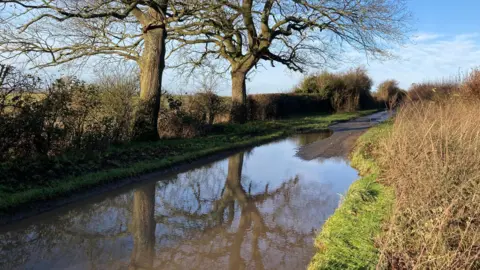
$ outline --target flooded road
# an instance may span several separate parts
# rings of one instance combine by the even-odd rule
[[[376,113],[358,118],[345,122],[334,124],[329,127],[333,134],[324,140],[318,140],[305,147],[300,148],[297,154],[300,157],[305,160],[310,160],[320,158],[328,158],[334,156],[346,158],[353,148],[358,137],[369,128],[392,117],[392,112],[385,111],[381,111]]]
[[[208,165],[159,179],[154,179],[115,193],[108,194],[61,209],[0,228],[0,269],[305,269],[314,253],[313,240],[315,233],[338,206],[341,196],[358,176],[343,157],[326,158],[306,160],[296,155],[299,148],[320,141],[331,134],[325,133],[298,135],[284,140],[253,148]]]

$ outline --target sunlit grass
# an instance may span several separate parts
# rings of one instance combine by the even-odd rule
[[[375,246],[375,238],[379,235],[383,221],[390,215],[394,199],[393,189],[387,187],[377,182],[378,166],[371,152],[380,139],[387,134],[391,128],[391,123],[386,123],[372,128],[359,138],[357,145],[352,155],[352,165],[359,170],[363,177],[353,183],[349,189],[341,205],[327,221],[315,240],[315,244],[318,250],[310,264],[308,269],[375,269],[378,261],[379,252]]]

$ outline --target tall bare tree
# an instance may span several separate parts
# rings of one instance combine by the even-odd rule
[[[342,45],[347,44],[343,49],[352,48],[374,55],[386,55],[392,43],[402,43],[405,39],[409,14],[406,9],[405,0],[237,0],[204,0],[197,3],[202,9],[180,23],[171,24],[168,28],[170,34],[169,38],[178,42],[174,44],[174,50],[188,50],[183,55],[186,60],[182,64],[192,64],[196,67],[207,61],[210,57],[226,59],[230,66],[232,89],[232,121],[243,123],[246,119],[246,75],[262,60],[281,64],[292,70],[302,72],[308,67],[318,67],[330,60],[334,54],[342,51]]]
[[[160,97],[163,71],[165,67],[165,41],[167,36],[166,27],[169,22],[178,20],[196,7],[187,1],[151,0],[0,0],[0,55],[7,58],[14,58],[22,55],[37,67],[45,67],[58,65],[98,55],[118,56],[124,59],[136,61],[140,69],[140,97],[144,104],[144,109],[150,116],[148,121],[153,129],[157,130],[157,120],[160,107]]]

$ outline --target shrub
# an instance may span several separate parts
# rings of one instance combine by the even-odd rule
[[[346,88],[346,83],[342,75],[343,74],[334,74],[326,72],[323,72],[317,76],[318,93],[321,97],[326,98],[331,98],[334,92]]]
[[[317,95],[297,94],[257,94],[247,96],[247,113],[249,121],[258,120],[263,120],[287,118],[288,117],[297,114],[321,113],[322,112],[326,113],[332,111],[332,109],[329,101]]]
[[[387,108],[392,109],[399,105],[405,97],[406,95],[405,91],[404,91],[398,86],[398,82],[395,80],[389,80],[382,82],[378,87],[375,96],[378,101],[384,103]]]
[[[294,91],[297,93],[305,93],[316,94],[325,99],[330,99],[331,107],[336,111],[352,111],[360,109],[364,109],[373,108],[377,106],[370,92],[372,85],[372,81],[364,68],[357,68],[341,73],[332,73],[325,71],[321,73],[307,76]]]
[[[20,94],[15,93],[11,106],[11,110],[2,112],[2,148],[3,159],[12,158],[20,158],[39,155],[56,155],[70,148],[84,149],[91,140],[91,133],[97,131],[99,121],[90,113],[94,107],[98,105],[98,93],[95,87],[85,85],[83,82],[69,78],[56,80],[39,99],[32,98],[33,92]]]
[[[300,93],[311,94],[317,94],[321,97],[325,99],[330,99],[334,91],[345,88],[345,83],[342,79],[341,75],[328,72],[324,71],[324,72],[314,75],[310,75],[304,78],[300,84],[294,92]]]
[[[201,129],[202,125],[195,118],[181,110],[173,110],[169,111],[165,110],[161,110],[159,117],[158,124],[158,134],[160,138],[191,138],[197,136],[201,134]]]
[[[216,118],[220,115],[228,112],[228,107],[225,101],[219,96],[210,90],[205,90],[198,93],[186,97],[187,102],[186,103],[187,111],[194,117],[199,121],[205,124],[212,125],[215,121]]]
[[[373,98],[371,95],[370,90],[373,84],[371,79],[364,68],[355,68],[357,69],[352,69],[346,72],[341,75],[344,82],[345,87],[342,89],[337,89],[333,94],[332,99],[332,105],[336,111],[352,111],[360,109],[365,109],[370,107],[373,102]]]
[[[187,105],[181,100],[186,98],[184,97],[171,95],[165,92],[164,97],[167,102],[167,106],[160,111],[158,122],[158,134],[160,138],[191,138],[195,136],[200,135],[204,125],[196,112],[186,109]],[[187,97],[188,99],[192,97]]]
[[[103,81],[96,84],[88,84],[73,77],[64,77],[57,80],[42,90],[40,80],[30,75],[14,72],[5,75],[1,89],[0,102],[1,106],[0,115],[0,161],[13,160],[20,158],[50,157],[60,155],[68,151],[76,151],[87,154],[99,151],[108,147],[111,143],[126,141],[130,139],[132,121],[133,117],[133,97],[137,89],[131,85],[125,88],[128,85],[119,80]]]
[[[307,94],[318,93],[319,91],[317,83],[317,76],[315,75],[308,75],[304,77],[300,83],[294,90],[294,92],[298,93]]]
[[[131,73],[114,73],[101,74],[96,82],[99,88],[99,95],[100,105],[96,112],[109,121],[112,141],[119,142],[128,141],[132,139],[133,133],[135,112],[137,108],[137,96],[139,91],[138,76]]]
[[[286,118],[293,115],[319,113],[328,113],[333,111],[329,100],[315,94],[308,94],[282,93],[280,94],[256,94],[247,96],[247,118],[249,121],[262,120],[269,120]],[[171,95],[164,95],[163,107],[168,111],[169,105],[167,96],[173,97],[181,103],[181,110],[184,115],[188,115],[202,125],[207,126],[216,123],[224,123],[229,121],[229,115],[231,103],[229,98],[221,97],[211,92],[202,92],[192,95],[175,96]]]
[[[40,84],[40,79],[36,77],[24,74],[10,66],[2,65],[0,67],[0,162],[9,159],[21,158],[31,154],[34,155],[38,152],[34,145],[33,135],[37,133],[39,122],[37,116],[37,98],[35,92]]]

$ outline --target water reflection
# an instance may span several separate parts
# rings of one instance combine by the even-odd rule
[[[139,188],[134,191],[134,196],[132,216],[131,227],[131,233],[133,237],[133,248],[131,256],[131,260],[129,269],[148,269],[152,268],[154,255],[155,233],[155,229],[156,225],[154,217],[155,203],[155,183],[149,183],[144,186]]]
[[[27,226],[0,233],[0,269],[7,269],[302,269],[307,265],[313,252],[312,237],[338,205],[339,196],[358,175],[344,160],[304,161],[294,157],[295,149],[304,142],[312,140],[312,136],[300,140],[298,137],[258,147],[247,153],[238,153],[224,160],[174,176],[163,181],[148,183],[123,194],[106,198],[100,202],[81,205],[65,213],[60,213],[54,217],[32,219]]]
[[[291,139],[295,141],[298,146],[304,146],[312,143],[329,137],[333,133],[330,131],[327,131],[323,132],[319,132],[300,134],[292,137]]]

